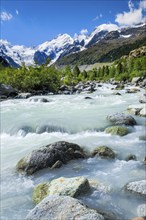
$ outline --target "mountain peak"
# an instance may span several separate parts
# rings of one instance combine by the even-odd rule
[[[3,45],[7,46],[8,44],[10,47],[11,43],[6,40],[0,39],[0,46]]]

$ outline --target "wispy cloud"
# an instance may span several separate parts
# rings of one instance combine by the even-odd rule
[[[130,10],[129,12],[125,12],[117,14],[115,20],[120,26],[130,26],[138,24],[144,22],[143,10],[146,8],[146,2],[145,0],[140,2],[139,6],[137,7],[139,8],[135,8],[135,6],[131,0],[128,3],[129,10]]]
[[[98,19],[103,17],[103,15],[101,13],[94,18],[93,18],[92,22],[93,21],[99,20]]]
[[[12,14],[8,13],[3,11],[3,12],[0,13],[0,17],[1,21],[8,21],[12,19],[13,18]]]
[[[19,12],[16,8],[16,11],[15,11],[18,16],[19,14]]]

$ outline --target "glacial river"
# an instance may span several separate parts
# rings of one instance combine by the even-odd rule
[[[114,136],[104,133],[104,128],[111,124],[105,119],[108,114],[125,111],[130,104],[139,104],[138,100],[141,93],[145,93],[143,89],[139,92],[135,94],[126,94],[123,90],[121,96],[116,95],[112,95],[111,85],[106,84],[102,87],[97,87],[97,91],[91,94],[59,95],[53,95],[45,96],[50,102],[46,103],[34,102],[28,99],[24,100],[8,100],[0,103],[1,109],[1,193],[1,220],[23,220],[31,209],[35,206],[32,201],[32,194],[34,186],[42,182],[63,176],[65,177],[82,176],[98,181],[111,188],[110,193],[103,190],[95,190],[91,193],[80,197],[89,207],[115,213],[121,220],[127,220],[137,216],[137,206],[144,203],[144,199],[133,194],[128,193],[123,190],[123,186],[130,181],[144,180],[146,175],[143,161],[146,149],[146,142],[138,138],[145,133],[145,118],[134,116],[138,124],[133,127],[129,127],[130,133],[124,137]],[[83,160],[72,161],[58,169],[52,170],[47,169],[28,177],[17,173],[16,170],[16,164],[21,158],[29,153],[34,149],[38,149],[40,147],[61,140],[79,144],[82,148],[89,152],[93,151],[95,147],[106,145],[113,149],[117,154],[116,159],[112,160],[101,159],[96,157]],[[131,160],[127,162],[125,159],[128,154],[133,154],[137,156],[137,161]],[[85,99],[86,95],[92,97],[92,99]]]

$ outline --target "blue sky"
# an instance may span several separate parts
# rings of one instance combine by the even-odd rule
[[[97,26],[104,23],[114,23],[120,26],[128,26],[144,21],[144,17],[146,5],[146,0],[129,0],[131,1],[123,0],[101,0],[91,1],[87,0],[61,1],[43,1],[27,0],[23,1],[19,0],[16,1],[12,0],[6,0],[1,2],[1,39],[5,39],[14,44],[22,44],[28,46],[34,46],[42,43],[53,38],[59,34],[68,33],[73,37],[75,33],[79,34],[81,30],[87,29],[89,34]]]

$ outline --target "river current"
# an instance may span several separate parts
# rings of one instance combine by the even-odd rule
[[[110,124],[106,119],[106,115],[118,112],[125,112],[128,106],[134,104],[139,104],[138,98],[144,91],[142,88],[140,92],[132,94],[127,93],[123,90],[121,96],[113,95],[112,85],[105,84],[101,87],[97,87],[97,91],[91,94],[59,95],[49,95],[44,97],[50,101],[46,103],[30,101],[30,99],[20,100],[16,99],[4,101],[0,103],[1,109],[1,184],[1,220],[23,220],[31,209],[35,206],[32,201],[32,194],[34,186],[42,182],[48,181],[62,176],[66,177],[83,176],[98,181],[112,189],[108,192],[101,190],[95,190],[91,193],[80,197],[89,207],[115,213],[121,220],[127,220],[137,216],[137,206],[144,203],[144,199],[133,194],[129,194],[122,189],[127,182],[145,179],[145,171],[143,161],[145,155],[146,147],[145,141],[138,138],[145,133],[145,117],[133,116],[137,122],[137,126],[129,127],[130,132],[128,135],[121,137],[115,135],[105,134],[104,129]],[[29,153],[34,149],[38,149],[40,147],[61,140],[76,143],[80,145],[83,149],[89,152],[93,151],[95,147],[106,145],[113,149],[117,154],[116,159],[112,160],[101,159],[96,157],[80,160],[72,161],[58,169],[52,170],[45,169],[29,177],[16,173],[16,164],[21,158]],[[126,161],[125,157],[130,154],[136,155],[137,160]],[[85,99],[86,96],[89,96],[93,99]]]

